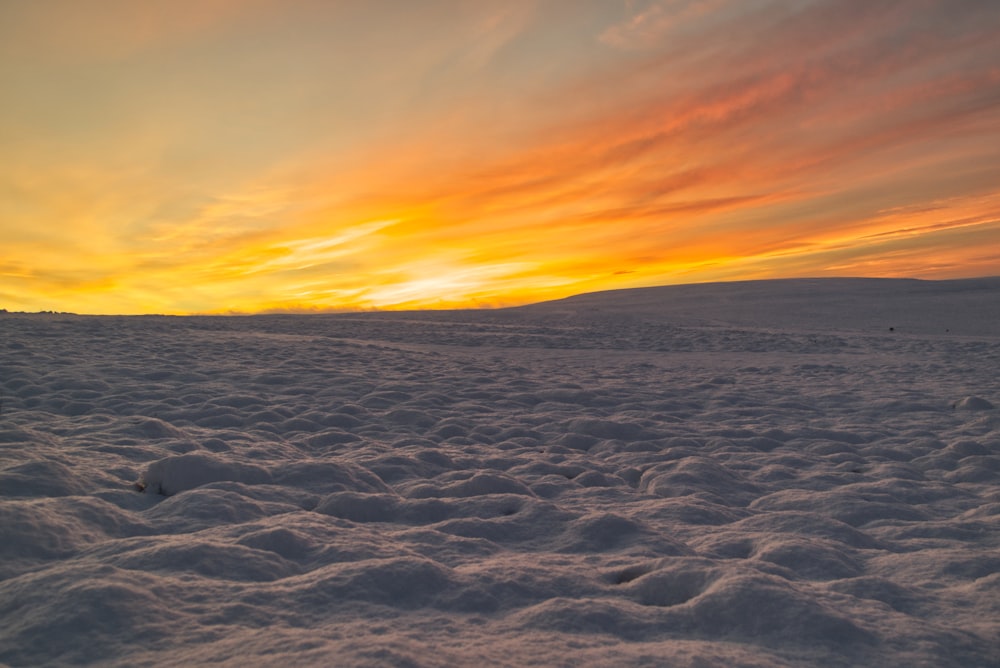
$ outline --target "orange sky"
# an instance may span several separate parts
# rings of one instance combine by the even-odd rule
[[[91,313],[166,313],[509,305],[601,289],[704,281],[801,276],[901,276],[941,278],[1000,275],[1000,4],[991,0],[906,0],[877,2],[746,0],[368,0],[0,0],[0,308]]]

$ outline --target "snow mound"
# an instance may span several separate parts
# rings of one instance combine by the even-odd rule
[[[225,461],[210,455],[201,453],[190,453],[157,460],[149,464],[136,483],[136,488],[147,493],[169,496],[215,482],[228,481],[255,484],[269,483],[272,479],[270,473],[262,467],[245,463]]]
[[[957,410],[972,411],[978,411],[991,410],[995,408],[994,404],[987,400],[977,396],[965,396],[954,404],[954,408]]]

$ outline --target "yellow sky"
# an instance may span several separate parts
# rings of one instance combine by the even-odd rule
[[[988,0],[877,2],[746,0],[370,0],[0,0],[0,308],[98,313],[166,313],[509,305],[600,289],[702,281],[801,276],[900,276],[943,278],[1000,274],[1000,4]]]

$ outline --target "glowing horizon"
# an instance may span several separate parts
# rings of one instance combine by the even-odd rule
[[[820,276],[955,278],[1000,275],[1000,4],[974,0],[871,3],[757,0],[518,0],[506,3],[282,0],[41,0],[0,4],[0,152],[0,309],[89,313],[201,313],[505,306],[606,289],[711,281]]]

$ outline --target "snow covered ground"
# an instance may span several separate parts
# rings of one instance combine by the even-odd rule
[[[131,666],[249,665],[442,666],[997,666],[1000,653],[1000,279],[939,282],[828,279],[687,286],[595,294],[512,310],[195,318],[0,314],[0,661],[12,666],[88,664]]]

